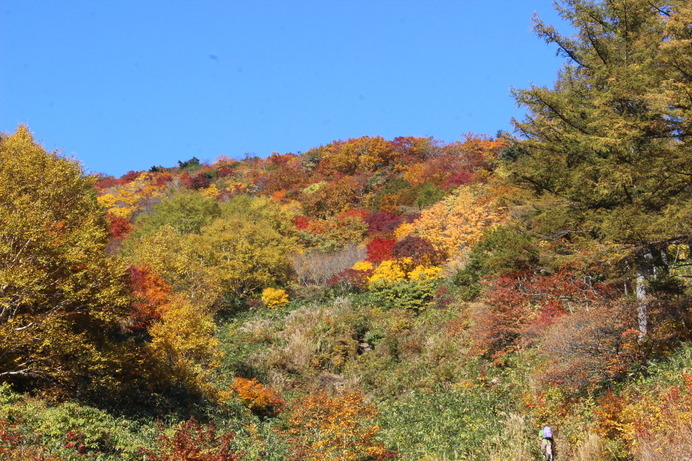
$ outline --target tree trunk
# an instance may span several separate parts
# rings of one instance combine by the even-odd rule
[[[653,255],[650,249],[646,249],[643,253],[641,258],[638,263],[637,267],[635,293],[636,295],[637,315],[638,325],[638,341],[641,342],[645,339],[648,329],[648,308],[649,298],[647,290],[647,284],[654,273],[654,260]]]

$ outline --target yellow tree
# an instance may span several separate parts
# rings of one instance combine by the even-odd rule
[[[148,350],[155,362],[154,369],[158,371],[158,378],[166,382],[172,382],[185,386],[191,391],[213,396],[217,393],[210,380],[211,375],[220,364],[221,354],[218,340],[214,337],[215,325],[212,313],[206,309],[200,308],[181,295],[173,295],[164,307],[161,321],[149,328],[152,339],[148,346]]]
[[[165,184],[160,184],[155,181],[155,174],[143,172],[135,180],[128,183],[109,190],[99,197],[99,201],[112,215],[128,219],[132,218],[134,214],[149,205],[161,199],[165,196]]]
[[[284,284],[289,278],[291,267],[287,255],[292,248],[291,241],[283,237],[265,221],[251,221],[248,217],[240,216],[219,219],[207,227],[203,228],[199,241],[201,253],[205,264],[209,264],[218,275],[224,291],[235,298],[240,299],[259,293],[264,287]]]
[[[88,376],[95,383],[106,378],[114,359],[109,335],[116,330],[128,304],[123,275],[104,254],[108,238],[105,216],[97,200],[92,178],[85,177],[79,165],[54,153],[49,153],[36,143],[27,127],[20,127],[13,135],[0,135],[0,379],[29,381],[44,380],[72,386]]]
[[[481,188],[477,187],[460,187],[442,201],[423,211],[419,219],[415,223],[405,224],[396,234],[398,239],[402,239],[407,235],[414,232],[431,242],[436,249],[452,256],[458,255],[465,249],[477,242],[483,234],[484,230],[503,221],[506,216],[506,210],[497,206],[496,201]]]

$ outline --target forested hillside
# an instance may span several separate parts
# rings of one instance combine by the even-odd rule
[[[449,144],[427,137],[363,137],[337,141],[299,153],[201,162],[197,157],[116,177],[86,174],[76,161],[45,150],[25,125],[0,138],[0,459],[17,460],[493,460],[540,460],[539,428],[553,426],[558,460],[692,460],[692,256],[692,150],[690,146],[692,97],[692,8],[687,1],[612,0],[598,3],[567,1],[561,12],[578,33],[568,37],[537,20],[536,32],[565,56],[566,62],[554,85],[513,91],[528,116],[515,122],[516,134],[467,135]]]

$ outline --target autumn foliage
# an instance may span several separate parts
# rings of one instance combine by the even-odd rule
[[[620,2],[562,1],[562,13],[583,31],[568,40],[537,20],[537,28],[548,42],[558,43],[572,61],[554,87],[515,91],[518,101],[529,109],[526,121],[515,124],[526,137],[469,135],[447,144],[428,137],[365,136],[334,141],[299,154],[279,154],[235,160],[223,155],[211,164],[194,157],[170,168],[157,166],[118,178],[85,175],[77,164],[39,146],[25,127],[0,138],[0,382],[0,459],[69,459],[214,461],[248,459],[342,460],[419,459],[530,459],[534,453],[535,425],[548,422],[559,427],[561,459],[661,459],[661,446],[673,458],[690,458],[690,297],[689,174],[686,135],[689,116],[687,66],[691,10],[678,0],[660,6],[639,0]],[[669,371],[654,373],[654,364],[670,361],[679,357]],[[102,425],[112,411],[123,417]],[[155,419],[170,421],[157,432]]]
[[[573,312],[587,311],[599,301],[607,300],[608,288],[601,284],[590,284],[567,267],[553,274],[529,273],[511,273],[488,281],[487,304],[476,312],[474,332],[476,351],[490,356],[496,359],[534,343],[541,332],[563,315]]]
[[[172,289],[162,278],[148,268],[143,268],[132,266],[129,271],[132,289],[135,299],[132,305],[131,323],[129,327],[134,330],[148,329],[155,321],[160,320]]]
[[[380,428],[376,422],[377,412],[373,405],[367,402],[360,393],[350,392],[340,395],[331,396],[322,391],[308,395],[300,401],[291,409],[289,435],[295,453],[293,459],[300,460],[337,460],[388,459],[392,455],[375,439]]]
[[[180,424],[172,436],[161,434],[158,439],[158,445],[156,449],[141,449],[142,453],[149,459],[153,461],[241,461],[245,456],[241,453],[237,453],[231,446],[234,435],[229,432],[219,434],[213,425],[202,425],[193,418]]]
[[[285,402],[277,392],[270,387],[264,385],[255,379],[247,379],[239,377],[235,377],[231,386],[243,404],[253,413],[259,416],[268,417],[278,415],[283,409]]]

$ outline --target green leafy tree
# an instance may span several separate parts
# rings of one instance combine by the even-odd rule
[[[185,191],[173,195],[155,205],[150,213],[140,215],[136,222],[136,234],[139,236],[152,233],[167,225],[173,227],[179,234],[200,233],[202,227],[209,224],[216,218],[220,216],[220,208],[214,199],[195,192]]]
[[[648,281],[667,272],[666,249],[671,244],[690,241],[689,226],[692,221],[691,183],[692,167],[689,139],[692,134],[690,117],[692,109],[692,9],[686,0],[608,0],[597,2],[582,0],[567,0],[557,7],[560,13],[578,32],[569,38],[537,19],[535,29],[548,43],[556,44],[567,60],[552,88],[536,87],[515,91],[516,100],[530,112],[524,121],[515,123],[516,128],[526,138],[510,168],[517,183],[530,191],[533,212],[529,217],[530,226],[545,239],[578,239],[584,237],[617,247],[636,281],[640,337],[646,336],[648,295],[646,289]]]
[[[285,284],[289,279],[291,268],[287,255],[292,249],[292,245],[270,226],[267,222],[255,221],[242,217],[220,219],[204,229],[200,240],[205,262],[213,267],[219,275],[224,291],[235,298],[241,299],[258,294],[264,287]]]
[[[117,364],[114,342],[110,340],[118,331],[120,319],[124,317],[128,302],[122,273],[105,254],[108,239],[107,220],[97,200],[93,178],[85,177],[78,163],[46,151],[36,143],[28,129],[22,126],[13,135],[0,135],[0,380],[20,381],[31,384],[48,382],[78,390],[87,382],[102,384],[109,379]]]
[[[220,205],[221,212],[221,216],[225,217],[238,216],[244,216],[254,221],[263,221],[276,231],[283,236],[292,236],[295,232],[295,227],[293,223],[293,218],[299,213],[299,206],[297,203],[281,204],[267,197],[261,196],[239,195]]]
[[[266,286],[283,286],[289,279],[291,266],[287,256],[293,249],[292,240],[284,237],[272,228],[270,222],[240,215],[218,218],[201,229],[201,234],[179,234],[170,226],[164,226],[160,230],[141,239],[130,241],[128,258],[132,264],[145,264],[154,269],[178,293],[185,293],[187,298],[199,308],[215,310],[222,307],[225,296],[241,300],[260,293]]]

